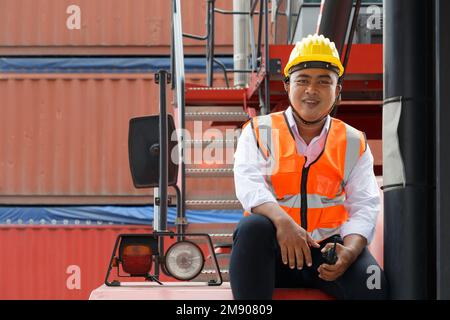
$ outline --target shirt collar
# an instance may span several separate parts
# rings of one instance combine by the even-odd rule
[[[285,111],[289,126],[292,130],[295,133],[299,134],[297,126],[293,115],[293,111],[291,106],[289,106]],[[325,134],[327,134],[328,131],[331,123],[331,116],[329,115],[327,115],[325,123],[319,136],[321,136]]]

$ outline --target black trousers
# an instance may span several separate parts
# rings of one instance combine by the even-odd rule
[[[312,264],[311,268],[305,265],[302,270],[292,269],[282,263],[280,249],[276,237],[276,230],[270,219],[258,214],[254,214],[242,219],[239,223],[233,235],[233,246],[230,264],[230,281],[234,299],[272,299],[274,288],[317,288],[339,299],[356,299],[367,300],[388,298],[387,282],[384,273],[374,258],[366,248],[342,276],[334,281],[326,281],[319,278],[317,269],[324,262],[319,248],[311,248]],[[328,240],[324,240],[320,243],[322,249]]]

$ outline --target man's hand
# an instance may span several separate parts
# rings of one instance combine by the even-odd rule
[[[336,252],[338,259],[334,265],[330,265],[325,263],[319,266],[318,270],[319,274],[319,278],[328,281],[334,281],[344,274],[345,272],[350,266],[357,258],[367,244],[367,240],[363,236],[356,234],[349,234],[344,239],[344,245],[337,243],[336,246]],[[328,243],[321,251],[322,253],[327,251],[331,249],[334,245],[334,243]]]
[[[318,248],[321,246],[311,238],[311,236],[290,217],[287,216],[284,218],[276,220],[277,239],[280,247],[283,264],[289,264],[291,269],[295,268],[302,269],[305,261],[308,266],[312,266],[312,261],[310,249],[309,247],[312,246]]]
[[[356,258],[354,252],[350,249],[338,243],[336,245],[336,252],[338,259],[334,265],[330,265],[325,263],[320,265],[318,269],[319,274],[319,278],[328,281],[333,281],[343,275],[348,268],[354,261]],[[334,247],[334,243],[328,243],[321,251],[322,253],[327,251]]]
[[[292,269],[297,266],[298,269],[302,269],[305,261],[308,266],[312,265],[311,253],[309,247],[312,246],[316,248],[320,248],[320,245],[312,239],[310,235],[301,227],[275,202],[268,202],[251,209],[254,213],[264,215],[272,221],[276,229],[277,240],[280,247],[283,263],[288,264]]]

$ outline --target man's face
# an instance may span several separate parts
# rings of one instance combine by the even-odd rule
[[[309,121],[314,121],[322,117],[328,113],[336,98],[339,93],[339,88],[337,85],[338,78],[337,74],[330,70],[315,68],[305,69],[293,72],[290,76],[290,81],[286,88],[290,99],[291,105],[304,120]]]

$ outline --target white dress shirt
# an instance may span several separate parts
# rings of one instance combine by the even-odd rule
[[[377,218],[380,208],[380,194],[373,168],[373,157],[368,144],[367,148],[358,161],[351,173],[348,181],[344,188],[346,195],[344,205],[349,214],[349,219],[341,227],[341,237],[351,234],[359,234],[366,238],[369,244],[373,240]],[[256,139],[251,126],[247,125],[242,131],[235,154],[234,167],[234,178],[236,195],[245,210],[249,212],[255,207],[267,202],[277,202],[268,187],[263,175],[264,170],[268,165],[257,148]],[[293,116],[291,106],[286,111],[286,117],[295,137],[297,152],[307,158],[306,167],[317,159],[324,147],[331,120],[329,115],[319,136],[314,137],[308,146],[299,134],[296,123]]]

